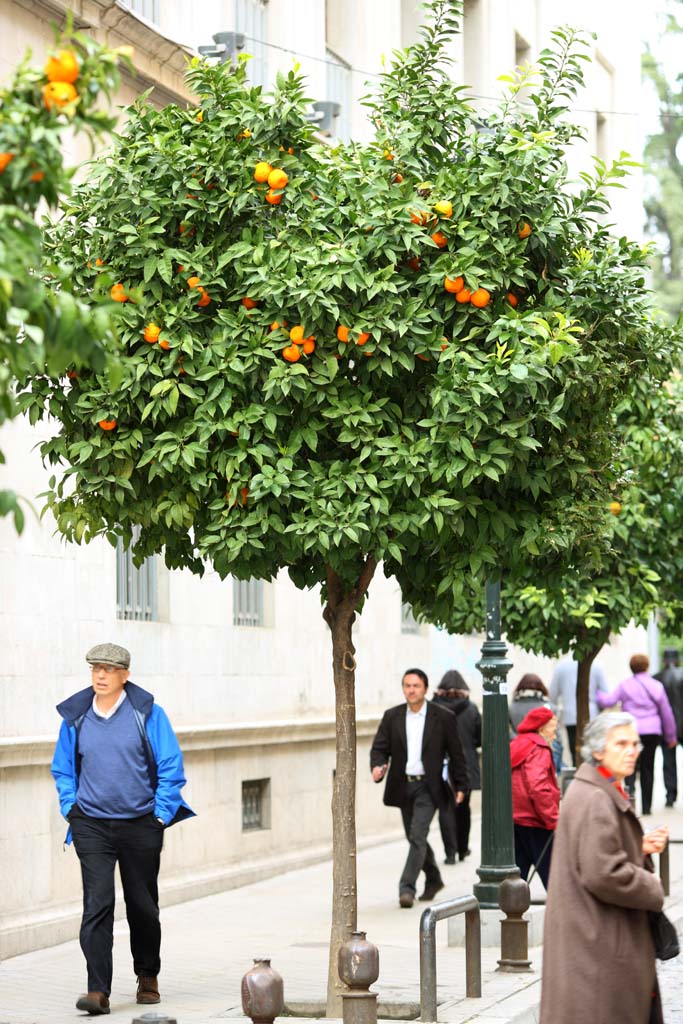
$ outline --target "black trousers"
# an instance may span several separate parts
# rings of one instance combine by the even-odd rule
[[[409,853],[399,883],[399,893],[409,892],[415,895],[418,876],[421,871],[425,871],[425,884],[429,886],[441,882],[441,876],[433,851],[427,840],[430,824],[437,810],[425,781],[406,782],[407,791],[406,802],[401,808],[401,812],[405,833],[409,843]]]
[[[647,734],[639,736],[643,748],[637,760],[634,773],[626,778],[624,784],[626,790],[632,797],[635,793],[636,775],[640,775],[642,814],[649,814],[651,810],[654,773],[654,764],[655,754],[662,741],[661,734]]]
[[[676,802],[678,793],[677,774],[677,747],[669,748],[664,742],[662,746],[663,756],[663,775],[666,792],[666,802],[672,804]]]
[[[443,806],[439,808],[438,818],[440,831],[445,853],[447,858],[454,857],[457,850],[457,842],[454,800],[448,800]]]
[[[469,838],[471,825],[470,792],[466,790],[463,801],[456,805],[454,796],[450,795],[449,799],[439,810],[439,825],[446,856],[451,858],[456,853],[463,860],[469,851]]]
[[[554,832],[541,828],[519,825],[514,823],[515,861],[520,870],[521,879],[526,880],[533,864],[547,891],[548,885]]]
[[[576,735],[577,725],[566,725],[565,727],[567,734],[568,742],[573,766],[576,767]]]
[[[157,882],[164,830],[151,814],[136,819],[103,819],[86,816],[77,805],[69,816],[75,848],[81,865],[84,907],[80,933],[80,944],[87,963],[88,991],[101,991],[107,996],[111,993],[113,932],[115,899],[115,867],[118,860],[130,933],[130,944],[135,975],[156,976],[160,970],[160,929]]]

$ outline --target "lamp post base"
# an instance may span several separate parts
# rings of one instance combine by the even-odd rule
[[[473,887],[473,894],[477,898],[482,909],[499,909],[500,905],[499,898],[499,888],[502,882],[510,878],[519,878],[519,869],[515,863],[508,865],[481,865],[477,870],[480,880]]]

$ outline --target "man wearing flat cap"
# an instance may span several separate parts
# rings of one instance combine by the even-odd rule
[[[185,782],[182,754],[167,716],[151,694],[129,681],[130,654],[126,649],[110,642],[94,646],[86,653],[93,684],[56,706],[63,719],[52,764],[62,813],[69,823],[67,842],[73,841],[81,865],[84,907],[79,940],[87,963],[88,992],[77,1000],[76,1007],[93,1015],[110,1014],[114,909],[115,900],[114,873],[118,861],[126,908],[134,970],[137,977],[137,1003],[146,1004],[159,1003],[160,931],[157,882],[164,829],[194,814],[180,796]]]

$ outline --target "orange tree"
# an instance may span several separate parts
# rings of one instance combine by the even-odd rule
[[[120,55],[81,35],[67,32],[56,40],[55,50],[42,69],[32,68],[26,59],[0,94],[0,424],[18,413],[14,398],[16,385],[38,373],[61,374],[69,365],[103,370],[112,341],[108,315],[90,288],[85,296],[59,263],[44,263],[43,232],[35,214],[39,206],[55,207],[70,188],[72,172],[64,166],[61,142],[65,129],[85,130],[93,137],[113,127],[113,120],[95,107],[101,94],[108,96],[118,83],[117,63]],[[23,527],[23,513],[13,490],[0,490],[0,516],[12,512],[17,531]],[[36,272],[43,262],[44,274]]]
[[[526,650],[552,658],[570,650],[577,663],[577,754],[581,747],[583,730],[589,719],[589,682],[591,666],[605,643],[631,623],[646,626],[651,615],[656,612],[675,634],[683,619],[683,394],[678,374],[662,384],[642,379],[633,382],[628,395],[615,412],[614,431],[618,445],[612,481],[594,507],[595,522],[603,526],[582,546],[529,559],[512,567],[500,590],[507,639]],[[483,594],[476,580],[461,577],[458,592],[438,585],[447,572],[448,553],[443,551],[438,555],[445,570],[431,563],[432,582],[406,578],[403,590],[418,612],[427,612],[433,620],[456,634],[484,630]],[[680,337],[665,330],[669,359],[663,351],[659,370],[665,376],[681,359]]]
[[[590,503],[600,486],[592,471],[611,460],[610,412],[631,373],[646,373],[660,351],[646,311],[642,250],[602,227],[606,185],[625,173],[622,165],[587,176],[580,191],[566,189],[565,148],[578,133],[561,119],[581,79],[584,45],[574,30],[560,30],[541,59],[537,84],[518,78],[485,128],[450,78],[444,50],[458,26],[461,3],[433,0],[419,42],[397,57],[369,103],[377,138],[367,145],[324,147],[312,135],[301,81],[294,73],[279,78],[272,96],[247,86],[244,71],[193,62],[188,77],[199,98],[196,109],[135,107],[111,154],[75,194],[53,244],[84,295],[107,273],[125,352],[120,384],[87,370],[74,379],[35,376],[22,400],[35,416],[49,411],[61,427],[41,451],[60,472],[52,480],[47,500],[63,535],[80,543],[100,534],[132,544],[136,559],[164,550],[167,566],[201,573],[208,561],[221,576],[270,578],[285,567],[297,587],[321,586],[325,620],[330,627],[337,714],[337,767],[333,796],[334,885],[328,1011],[339,1014],[335,951],[356,924],[354,650],[350,628],[381,560],[387,573],[411,574],[442,549],[450,550],[450,582],[467,569],[481,573],[549,546],[565,548],[591,528]],[[531,108],[514,102],[521,87],[534,98]]]

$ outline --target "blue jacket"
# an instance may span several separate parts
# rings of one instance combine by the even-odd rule
[[[162,708],[154,703],[154,696],[129,680],[125,685],[126,694],[133,707],[143,741],[152,785],[155,791],[154,815],[164,821],[166,827],[195,814],[182,799],[180,792],[186,781],[184,774],[182,753],[168,718]],[[93,689],[89,686],[58,705],[57,710],[63,719],[51,767],[59,795],[61,813],[66,817],[76,801],[79,774],[78,733],[84,717],[93,702]],[[71,829],[67,831],[66,843],[71,842]]]

